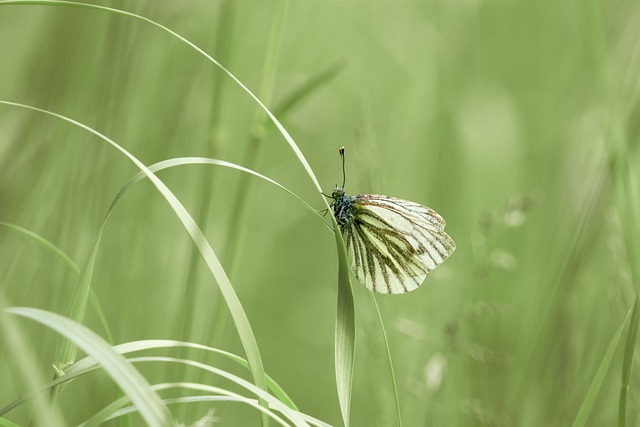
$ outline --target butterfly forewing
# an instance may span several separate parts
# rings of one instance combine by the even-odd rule
[[[351,221],[342,227],[354,273],[359,281],[372,291],[389,294],[405,293],[415,289],[422,284],[427,274],[446,259],[455,249],[455,242],[444,232],[445,220],[431,209],[417,203],[381,195],[359,195],[351,198]]]

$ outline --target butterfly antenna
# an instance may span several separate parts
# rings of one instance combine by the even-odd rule
[[[342,159],[342,164],[343,178],[343,182],[341,188],[345,189],[344,188],[346,182],[345,163],[345,158],[344,153],[345,149],[344,147],[340,147],[339,149],[339,153]]]

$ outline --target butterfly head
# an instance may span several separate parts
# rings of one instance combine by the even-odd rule
[[[336,187],[333,192],[332,191],[331,198],[335,201],[337,201],[339,199],[340,199],[345,196],[345,192],[343,188],[339,186],[336,186]]]

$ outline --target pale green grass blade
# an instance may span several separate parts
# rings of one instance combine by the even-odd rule
[[[198,344],[171,340],[143,340],[123,344],[112,347],[115,352],[122,355],[140,351],[145,351],[164,348],[172,348],[183,347],[215,353],[228,358],[248,369],[249,367],[248,362],[243,358],[232,353],[222,350]],[[102,368],[93,357],[87,356],[69,367],[64,376],[42,386],[39,390],[44,391],[57,385],[69,382],[74,379],[81,376],[95,371]],[[293,410],[300,411],[293,401],[276,381],[267,375],[266,377],[269,389],[276,398]],[[23,396],[10,404],[0,409],[0,416],[4,415],[27,400],[32,396]]]
[[[351,398],[355,353],[356,330],[354,297],[350,277],[349,265],[343,239],[337,225],[335,234],[338,254],[338,282],[337,311],[335,335],[335,367],[338,396],[342,417],[345,427],[349,426]]]
[[[110,345],[95,333],[82,325],[60,315],[42,310],[22,307],[7,308],[9,313],[32,319],[52,329],[72,341],[85,352],[95,358],[96,360],[138,408],[141,415],[149,426],[164,426],[173,424],[171,414],[162,403],[158,395],[152,389],[144,377],[122,356],[113,351]]]
[[[219,68],[226,74],[248,94],[264,111],[272,121],[283,136],[304,168],[319,193],[323,192],[321,187],[307,160],[293,139],[289,134],[284,127],[256,95],[255,95],[233,74],[212,57],[194,44],[170,29],[150,19],[133,13],[118,9],[95,5],[68,1],[44,0],[36,1],[5,0],[0,2],[0,6],[5,5],[37,5],[74,7],[85,8],[104,11],[121,15],[136,19],[152,25],[168,33],[198,52]]]
[[[183,383],[171,383],[159,384],[152,387],[155,391],[167,389],[178,389],[199,390],[222,395],[217,397],[221,397],[238,402],[244,403],[253,407],[272,419],[282,426],[289,427],[290,425],[272,411],[260,404],[257,400],[244,397],[240,395],[218,387],[202,384],[181,382]],[[101,425],[107,421],[111,420],[124,415],[139,411],[136,407],[121,408],[129,401],[126,396],[113,402],[85,422],[79,425],[83,427],[92,427]]]
[[[132,363],[154,362],[167,363],[177,363],[196,368],[219,376],[231,381],[255,395],[268,404],[268,408],[276,410],[292,421],[295,426],[302,427],[308,427],[308,425],[296,410],[290,408],[284,404],[279,400],[253,384],[235,375],[221,369],[195,361],[170,357],[135,357],[127,360]],[[208,387],[208,385],[198,383],[198,387]],[[120,402],[117,407],[123,406]],[[114,410],[107,411],[111,414]],[[104,416],[103,410],[100,416]],[[102,419],[98,421],[102,422]]]
[[[246,368],[249,368],[248,362],[243,358],[232,353],[219,349],[194,343],[171,340],[142,340],[114,346],[113,349],[120,354],[128,354],[133,352],[158,349],[161,348],[173,348],[182,347],[205,351],[221,355],[230,359]],[[276,397],[286,405],[293,409],[298,410],[297,406],[280,385],[272,378],[266,374],[266,378],[269,389]],[[87,357],[77,362],[67,370],[67,375],[72,375],[77,372],[92,368],[96,364],[94,359]]]
[[[381,312],[378,305],[376,297],[372,292],[371,297],[376,311],[384,344],[385,345],[386,357],[388,363],[390,375],[396,408],[396,413],[398,426],[402,427],[402,422],[400,402],[394,368],[389,344]]]
[[[102,236],[101,232],[80,274],[78,286],[75,291],[70,302],[69,313],[68,317],[73,321],[79,323],[83,323],[91,284],[91,280],[93,273],[93,269]],[[65,334],[61,334],[56,349],[56,353],[54,363],[54,367],[57,376],[62,376],[66,368],[75,362],[78,348],[76,344],[71,340],[67,338]]]
[[[207,266],[216,280],[219,288],[232,316],[244,350],[248,360],[254,380],[259,387],[266,390],[266,383],[264,369],[255,337],[243,308],[222,266],[206,238],[189,213],[162,181],[157,178],[150,170],[135,157],[126,150],[110,139],[89,127],[70,118],[45,110],[21,104],[0,100],[0,104],[10,105],[43,113],[71,123],[97,136],[119,151],[135,164],[139,169],[143,171],[170,205],[191,239],[198,249]]]
[[[590,386],[586,396],[576,416],[572,425],[574,427],[581,427],[585,425],[592,409],[612,360],[616,349],[625,326],[630,317],[633,310],[633,306],[627,314],[613,337],[610,343],[599,367]]]
[[[638,295],[637,295],[633,306],[627,338],[623,362],[621,391],[620,392],[618,426],[622,427],[626,426],[627,408],[627,404],[631,373],[637,340],[639,319],[638,312]]]
[[[169,159],[153,164],[148,167],[153,173],[166,169],[178,166],[203,164],[208,165],[214,165],[238,170],[257,177],[266,181],[285,191],[299,201],[303,206],[323,220],[328,229],[332,230],[331,226],[319,212],[300,197],[292,191],[274,180],[248,168],[226,161],[201,157],[185,157],[181,158],[175,158]],[[128,182],[122,188],[112,203],[112,208],[126,191],[138,182],[146,177],[145,173],[140,172]]]
[[[244,403],[247,398],[239,399],[227,396],[201,395],[187,396],[176,398],[163,399],[163,403],[167,405],[175,404],[188,403],[213,402],[237,402]],[[306,414],[300,413],[300,416],[311,425],[314,425],[320,427],[332,427],[331,425]],[[109,420],[132,412],[136,411],[136,407],[129,406],[114,412]],[[258,404],[257,400],[251,399],[247,399],[253,401],[256,406]],[[164,386],[164,384],[158,386]]]

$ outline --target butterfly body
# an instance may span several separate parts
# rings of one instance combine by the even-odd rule
[[[433,210],[417,203],[382,195],[371,194],[348,196],[342,187],[337,186],[331,196],[334,216],[344,238],[351,263],[351,268],[357,279],[372,291],[388,294],[398,294],[412,291],[422,284],[427,274],[452,254],[455,249],[455,242],[444,232],[445,220]]]

